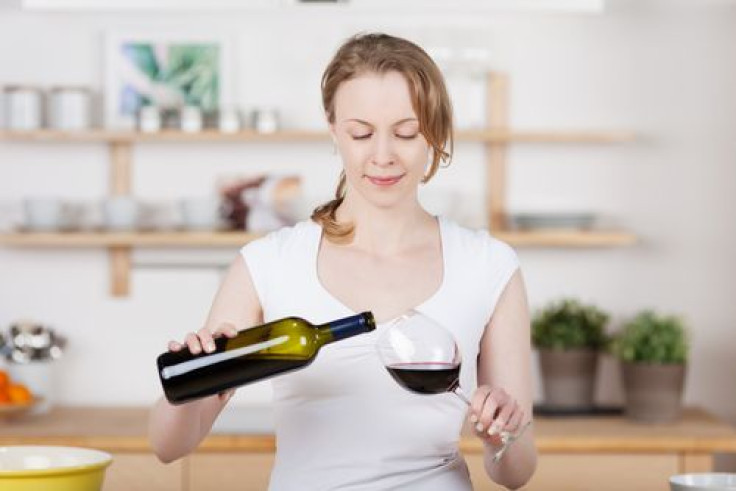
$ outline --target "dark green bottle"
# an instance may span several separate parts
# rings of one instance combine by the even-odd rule
[[[225,390],[305,367],[312,362],[323,345],[342,339],[375,330],[375,321],[371,312],[365,312],[358,315],[336,320],[322,325],[314,325],[301,318],[289,317],[244,330],[233,338],[222,337],[215,339],[216,350],[212,352],[194,355],[186,348],[176,352],[165,352],[157,358],[158,372],[166,398],[173,404],[179,404],[221,392]]]

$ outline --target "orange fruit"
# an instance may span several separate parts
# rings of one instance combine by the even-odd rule
[[[31,393],[27,387],[21,384],[11,384],[8,388],[8,393],[10,401],[15,404],[24,404],[28,403],[32,401],[33,397]]]
[[[9,394],[7,390],[0,390],[0,405],[6,404],[10,404],[11,400]]]
[[[0,388],[3,388],[8,386],[10,381],[9,376],[7,372],[3,370],[0,370]]]

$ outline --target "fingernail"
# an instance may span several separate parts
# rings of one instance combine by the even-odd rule
[[[491,425],[488,431],[488,434],[492,436],[497,434],[499,430],[500,425],[496,423],[495,423]]]
[[[214,342],[209,342],[207,345],[207,350],[210,352],[215,350],[215,346]]]
[[[471,414],[470,419],[470,420],[472,423],[476,423],[478,422],[478,418],[475,414]]]
[[[190,351],[194,354],[198,354],[200,352],[200,348],[199,347],[195,347]]]
[[[482,424],[481,423],[477,423],[475,427],[478,432],[482,432],[484,428]]]

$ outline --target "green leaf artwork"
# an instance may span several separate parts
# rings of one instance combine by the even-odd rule
[[[134,115],[143,105],[154,105],[163,108],[179,107],[185,105],[197,106],[204,110],[217,109],[220,99],[220,47],[215,43],[163,43],[129,42],[121,45],[121,54],[125,61],[124,67],[121,71],[122,79],[119,112],[125,115]]]

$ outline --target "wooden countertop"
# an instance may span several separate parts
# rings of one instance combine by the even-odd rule
[[[687,452],[691,453],[736,452],[736,428],[719,420],[700,409],[687,409],[679,423],[667,425],[645,425],[632,423],[619,416],[559,418],[535,417],[535,434],[538,448],[541,453],[613,452]],[[148,452],[147,427],[148,409],[133,407],[58,407],[47,414],[0,421],[0,445],[35,444],[85,446],[116,452]],[[269,428],[259,432],[232,432],[212,434],[205,439],[198,451],[272,452],[275,448],[274,437]],[[466,430],[460,442],[461,451],[469,453],[482,452],[482,443]],[[239,409],[247,419],[249,409]]]

